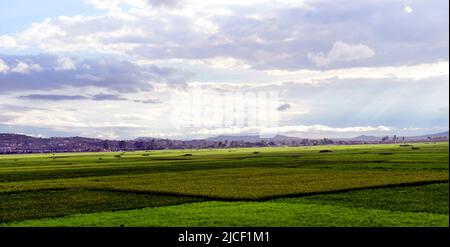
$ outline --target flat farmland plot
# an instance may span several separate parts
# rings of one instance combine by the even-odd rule
[[[366,222],[352,221],[351,214],[362,215],[365,209],[370,217],[381,216],[379,210],[393,210],[379,207],[368,207],[360,202],[372,201],[376,206],[381,194],[394,200],[388,204],[401,205],[412,200],[415,204],[448,205],[448,191],[434,184],[448,184],[448,143],[424,144],[414,143],[415,149],[397,144],[383,145],[327,146],[191,150],[169,150],[111,153],[78,153],[23,155],[0,155],[0,222],[7,224],[34,224],[38,221],[57,223],[60,217],[70,217],[74,215],[85,215],[92,221],[84,221],[83,225],[96,225],[96,215],[107,214],[111,217],[145,208],[146,212],[164,212],[172,208],[195,209],[213,202],[229,207],[261,209],[268,205],[279,208],[281,203],[296,215],[300,214],[312,204],[322,207],[324,211],[335,212],[336,208],[351,208],[342,214],[351,218],[325,222],[325,218],[319,219],[317,224],[311,221],[301,223],[289,221],[278,222],[269,220],[262,225],[285,226],[300,225],[371,225]],[[442,216],[447,216],[448,226],[448,211],[428,211],[419,207],[414,211],[395,209],[393,216],[373,221],[373,225],[442,225]],[[155,223],[142,218],[142,222],[131,225],[183,225],[189,224],[181,219],[178,224],[165,222]],[[252,221],[237,218],[230,225],[249,225]],[[426,193],[408,192],[411,188],[429,188],[424,186],[432,186]],[[215,223],[221,220],[211,212],[203,216]],[[209,225],[208,222],[199,223],[193,218],[189,225]],[[406,217],[417,217],[415,221],[408,222]],[[433,222],[425,223],[428,214]],[[71,221],[63,221],[70,225],[79,225]],[[368,198],[359,201],[361,194]],[[406,213],[404,220],[398,213]],[[342,201],[354,202],[350,204],[342,204]],[[303,203],[291,203],[297,199]]]

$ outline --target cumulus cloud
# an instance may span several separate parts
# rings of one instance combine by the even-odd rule
[[[308,53],[308,57],[315,65],[320,66],[326,66],[334,63],[341,62],[346,62],[365,59],[372,57],[375,53],[373,49],[368,46],[361,44],[356,44],[348,43],[340,41],[336,41],[330,51],[326,54],[322,53]]]
[[[38,72],[42,70],[41,66],[39,64],[33,63],[28,63],[20,61],[19,61],[16,66],[11,69],[10,72],[15,73],[19,73],[26,74],[32,72]]]
[[[23,47],[17,44],[16,39],[10,36],[6,35],[1,35],[0,38],[0,48],[23,48]]]
[[[36,90],[55,89],[67,87],[84,87],[91,86],[109,89],[118,92],[152,91],[154,83],[183,84],[190,75],[177,69],[152,65],[137,65],[131,62],[114,59],[106,59],[84,60],[80,61],[80,65],[68,70],[68,68],[72,67],[70,63],[65,64],[65,70],[60,69],[61,62],[60,58],[44,56],[29,56],[25,58],[21,57],[17,58],[13,56],[11,57],[5,57],[5,61],[2,62],[2,73],[0,73],[0,94],[12,91],[27,90]],[[23,59],[10,69],[7,68],[8,59],[12,63],[18,59]]]
[[[176,59],[180,61],[213,61],[219,59],[228,64],[238,61],[252,69],[286,69],[291,70],[327,66],[335,68],[352,67],[357,61],[359,66],[386,66],[395,64],[432,62],[441,59],[448,59],[448,27],[446,7],[448,3],[416,4],[424,11],[413,16],[398,16],[399,4],[393,1],[368,1],[363,3],[352,0],[336,3],[332,1],[320,1],[308,2],[307,6],[286,4],[278,5],[269,1],[239,3],[235,1],[225,4],[215,2],[194,1],[191,8],[184,8],[174,11],[166,8],[155,10],[147,6],[171,6],[178,5],[180,1],[142,0],[90,0],[89,2],[108,9],[119,9],[100,16],[62,16],[35,23],[25,30],[8,36],[9,44],[12,40],[19,46],[25,46],[47,52],[77,52],[82,51],[130,56],[137,59],[152,61],[166,61],[170,59]],[[125,4],[132,7],[120,9],[121,4]],[[325,52],[334,43],[330,51]],[[375,50],[379,55],[374,57]],[[431,13],[434,17],[428,18]]]
[[[75,63],[71,58],[67,57],[60,57],[62,58],[58,58],[56,62],[57,63],[55,69],[58,70],[74,70],[76,67]]]
[[[5,73],[9,71],[9,67],[1,58],[0,60],[0,73]]]
[[[405,4],[404,7],[404,11],[407,13],[412,13],[413,11],[412,7],[408,5]]]
[[[300,83],[317,83],[325,80],[329,81],[334,78],[343,79],[404,79],[419,80],[434,77],[449,76],[449,61],[437,61],[439,62],[431,63],[410,65],[398,66],[370,67],[361,67],[342,69],[335,69],[318,71],[316,70],[299,70],[295,71],[283,70],[270,70],[266,71],[272,81],[288,81]]]

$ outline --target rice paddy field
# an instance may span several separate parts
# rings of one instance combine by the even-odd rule
[[[0,227],[27,226],[126,226],[300,226],[449,226],[449,180],[448,143],[415,143],[372,145],[296,147],[144,151],[113,153],[83,153],[8,155],[0,155]]]

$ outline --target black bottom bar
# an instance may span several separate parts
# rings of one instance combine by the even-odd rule
[[[257,246],[261,247],[268,246],[310,246],[306,244],[353,244],[361,246],[369,243],[382,245],[395,243],[410,244],[423,244],[430,247],[432,243],[450,242],[450,228],[271,228],[237,228],[217,227],[215,228],[0,228],[0,238],[3,244],[7,241],[15,244],[25,241],[35,244],[39,242],[46,244],[63,246],[69,243],[82,245],[95,243],[102,244],[110,244],[130,246],[134,245],[145,246]]]

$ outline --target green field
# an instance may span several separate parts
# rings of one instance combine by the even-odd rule
[[[0,155],[0,226],[240,226],[449,226],[448,201],[449,197],[448,184],[448,143],[413,143],[414,148],[397,144],[379,145],[250,148],[234,149],[170,150],[114,153],[83,153],[12,155]]]

